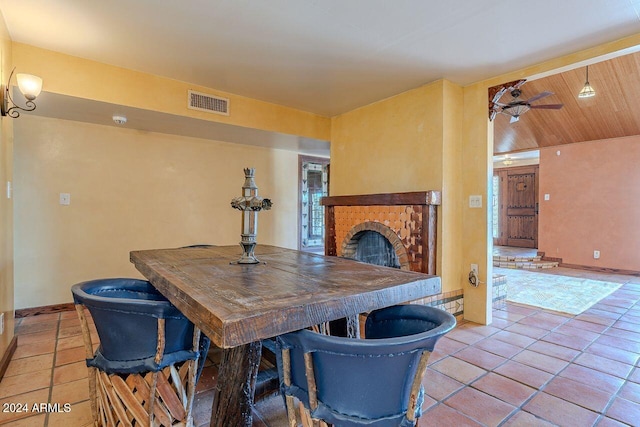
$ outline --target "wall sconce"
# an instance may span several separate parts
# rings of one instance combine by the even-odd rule
[[[0,102],[0,109],[1,115],[16,118],[20,116],[20,112],[17,110],[28,111],[34,111],[37,105],[33,102],[40,93],[42,89],[42,79],[36,76],[27,74],[19,73],[16,76],[17,83],[20,91],[26,98],[25,107],[22,107],[16,104],[11,97],[10,92],[10,82],[16,68],[13,68],[6,85],[2,88]],[[11,103],[11,107],[9,107],[9,102]]]

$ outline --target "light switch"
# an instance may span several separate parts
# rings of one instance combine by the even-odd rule
[[[59,200],[60,205],[70,205],[70,193],[60,193]]]
[[[549,201],[550,199],[550,194],[544,194],[544,199],[545,201]]]
[[[482,208],[482,195],[473,195],[469,196],[469,207],[472,208]]]

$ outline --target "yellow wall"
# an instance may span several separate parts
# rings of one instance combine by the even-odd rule
[[[13,170],[13,132],[12,119],[4,117],[0,119],[0,188],[3,188],[0,192],[0,312],[4,314],[4,332],[0,337],[0,359],[4,356],[8,346],[14,335],[14,312],[13,257],[13,200],[6,197],[6,183],[13,180],[12,176]],[[0,54],[1,58],[0,81],[5,82],[11,72],[12,66],[11,41],[4,20],[0,13]]]
[[[18,69],[43,78],[44,91],[49,92],[172,114],[194,117],[199,119],[325,140],[330,139],[330,119],[316,114],[232,94],[188,83],[117,67],[19,43],[13,43],[13,61]],[[229,98],[231,115],[227,116],[187,109],[187,93],[189,89]]]
[[[297,152],[277,150],[55,119],[24,115],[14,122],[15,146],[15,254],[16,309],[71,302],[70,286],[80,281],[108,277],[141,277],[129,261],[129,250],[180,246],[201,243],[233,245],[240,241],[241,213],[229,207],[231,199],[240,195],[244,178],[243,167],[255,167],[260,195],[274,200],[273,209],[259,214],[258,243],[297,248]],[[71,205],[59,205],[59,193],[71,193]]]
[[[442,207],[438,209],[438,246],[437,273],[442,276],[443,292],[460,289],[458,265],[455,261],[458,257],[459,247],[459,180],[455,173],[458,169],[460,160],[462,97],[462,88],[447,81],[441,80],[332,118],[331,157],[331,195],[339,195],[436,190],[442,191]]]

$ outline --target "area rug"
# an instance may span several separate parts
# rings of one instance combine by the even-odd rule
[[[507,294],[506,299],[509,301],[543,308],[575,315],[582,313],[593,305],[619,288],[622,284],[588,279],[533,272],[520,269],[514,269],[496,268],[494,273],[507,275]]]

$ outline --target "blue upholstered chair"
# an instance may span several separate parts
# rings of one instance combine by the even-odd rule
[[[143,280],[118,278],[88,281],[74,285],[71,289],[81,323],[89,372],[91,403],[97,425],[124,425],[132,423],[142,425],[171,425],[181,422],[187,424],[191,421],[195,385],[203,367],[203,362],[209,348],[209,340],[175,307],[148,282]],[[85,307],[90,312],[101,343],[94,353]]]
[[[279,352],[278,366],[281,380],[281,391],[285,398],[290,425],[296,425],[294,397],[300,401],[303,420],[309,418],[342,427],[357,426],[414,426],[420,415],[424,392],[421,383],[427,364],[428,358],[439,338],[456,326],[455,318],[445,311],[421,305],[401,305],[378,310],[370,313],[365,324],[365,339],[354,339],[322,335],[306,329],[277,337]]]

